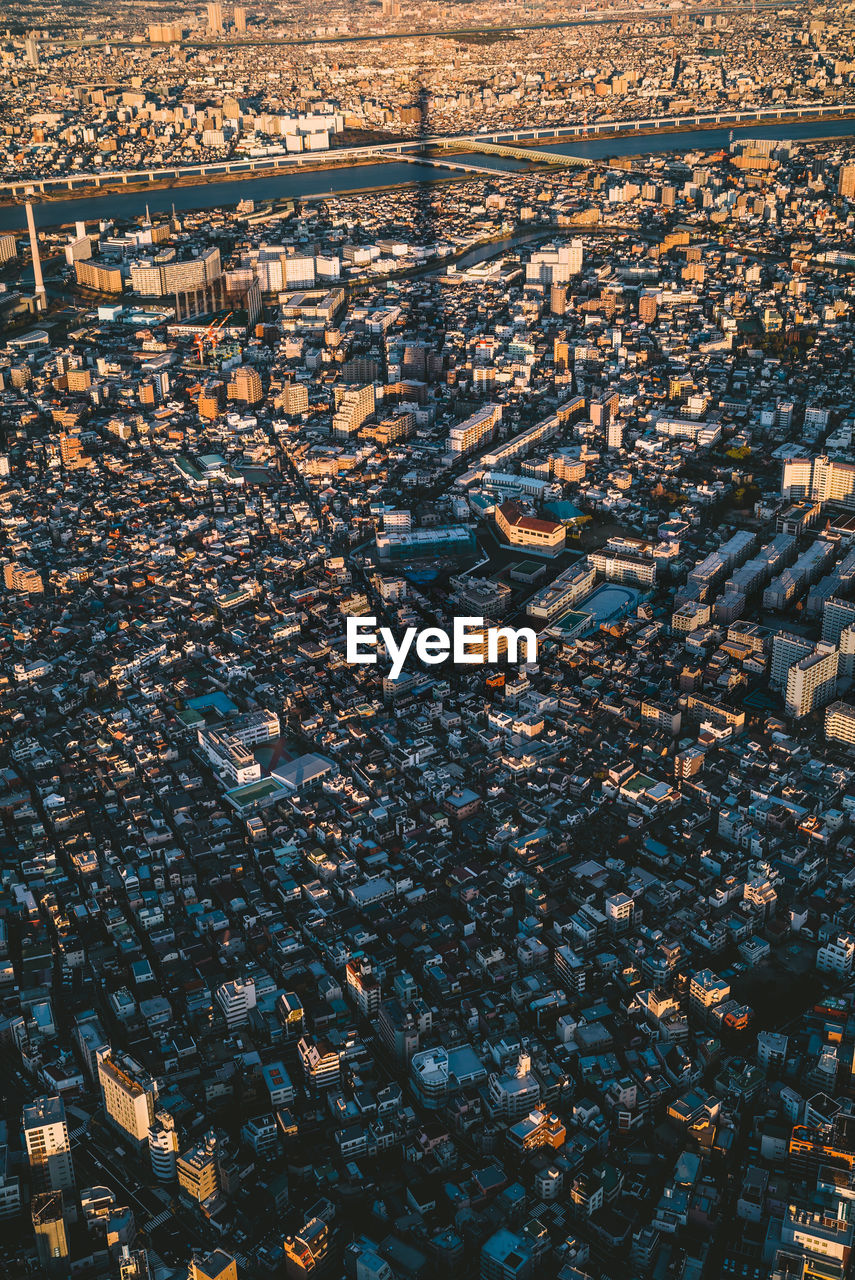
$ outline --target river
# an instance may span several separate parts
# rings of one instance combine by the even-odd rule
[[[38,226],[52,226],[104,219],[129,220],[142,216],[146,203],[152,213],[182,211],[233,206],[244,197],[259,202],[302,198],[315,199],[385,187],[404,187],[449,180],[453,172],[405,161],[392,162],[206,183],[131,193],[105,193],[90,197],[51,201],[36,207]],[[537,150],[592,159],[719,149],[727,146],[731,137],[803,140],[855,136],[855,120],[798,124],[750,124],[743,127],[630,135],[551,144]],[[469,160],[502,173],[529,170],[528,164],[513,159],[472,153]],[[26,227],[23,205],[0,207],[0,231],[17,231]],[[468,157],[455,154],[454,160],[464,160]]]

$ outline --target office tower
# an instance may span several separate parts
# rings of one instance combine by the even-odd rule
[[[606,442],[608,450],[621,450],[623,439],[623,423],[619,420],[610,418],[607,424],[606,431]]]
[[[855,164],[848,164],[842,166],[839,172],[838,189],[838,194],[843,197],[850,199],[855,197]]]
[[[246,30],[246,10],[244,7],[234,6],[234,28],[236,33],[241,34],[245,34]]]
[[[107,1048],[97,1051],[98,1078],[106,1114],[116,1129],[140,1146],[148,1141],[148,1134],[155,1117],[156,1084],[133,1059]]]
[[[210,3],[206,4],[207,24],[208,30],[215,33],[221,33],[223,30],[223,15],[221,3]]]
[[[62,1274],[68,1271],[69,1250],[63,1208],[63,1196],[61,1192],[52,1191],[34,1195],[31,1202],[31,1213],[38,1259],[45,1275]]]
[[[237,1264],[234,1258],[219,1248],[205,1255],[194,1255],[191,1261],[188,1280],[238,1280]]]
[[[153,1174],[160,1181],[173,1181],[176,1176],[178,1141],[173,1117],[165,1110],[159,1110],[156,1114],[155,1119],[148,1132],[149,1149]]]
[[[26,60],[33,69],[39,69],[39,47],[35,38],[31,34],[26,38],[24,47]]]
[[[32,203],[26,202],[26,213],[33,267],[37,306],[41,309],[44,305],[45,297],[45,290],[42,273],[38,237],[35,226]]]
[[[24,1108],[22,1117],[24,1136],[31,1173],[33,1189],[38,1192],[72,1191],[75,1184],[70,1144],[63,1101],[60,1096],[44,1096]]]
[[[550,291],[550,308],[552,313],[558,316],[562,316],[566,313],[567,307],[567,288],[561,285],[553,284]]]
[[[11,260],[17,258],[17,241],[15,235],[11,234],[0,235],[0,264]]]

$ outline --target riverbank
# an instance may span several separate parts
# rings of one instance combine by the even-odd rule
[[[80,220],[135,220],[143,212],[142,195],[151,213],[186,212],[235,206],[241,199],[252,199],[258,204],[292,200],[318,200],[401,188],[476,180],[478,175],[432,169],[402,158],[384,158],[355,163],[351,160],[323,167],[262,175],[219,175],[215,178],[161,187],[151,184],[131,191],[122,183],[115,192],[78,193],[35,206],[38,226],[62,227]],[[740,125],[644,132],[634,130],[590,137],[586,141],[537,139],[539,151],[570,155],[593,161],[609,161],[623,157],[726,148],[732,137],[801,141],[830,141],[855,134],[855,117],[836,121],[823,120],[761,124],[756,121]],[[459,162],[469,153],[473,162],[495,169],[497,177],[516,172],[538,172],[540,167],[497,155],[460,152],[451,157]],[[0,205],[0,231],[22,232],[27,222],[22,204]]]
[[[219,173],[206,177],[195,174],[126,182],[116,179],[96,187],[92,185],[68,190],[52,190],[38,193],[38,203],[42,205],[115,194],[133,195],[142,192],[177,190],[195,187],[203,188],[214,183],[223,185],[350,169],[401,162],[405,157],[391,155],[387,157],[381,152],[362,158],[335,158],[334,152],[327,152],[315,162],[291,167],[272,166],[229,173]],[[699,124],[671,126],[665,131],[648,124],[641,128],[618,127],[571,137],[558,135],[506,143],[527,150],[572,153],[572,148],[637,138],[659,137],[664,140],[690,133],[701,134],[733,130],[734,134],[787,126],[775,121],[730,125],[705,120]],[[426,149],[425,154],[432,157],[491,154],[478,152],[477,144],[470,146],[461,140],[459,147],[451,140],[448,148],[432,146]],[[828,118],[820,115],[806,115],[788,127],[796,129],[823,123]],[[24,206],[21,199],[0,194],[0,208]],[[855,122],[855,112],[833,121],[836,126]]]
[[[376,156],[368,156],[364,160],[344,159],[315,164],[296,166],[292,169],[272,167],[217,174],[207,178],[199,175],[189,175],[131,182],[116,180],[69,190],[53,190],[35,193],[39,206],[81,199],[91,199],[100,195],[123,194],[133,195],[143,192],[177,190],[196,187],[202,188],[213,183],[226,184],[283,177],[305,173],[313,173],[394,163],[394,156],[387,162],[381,153]],[[26,202],[18,197],[12,198],[0,193],[0,207],[25,207]]]

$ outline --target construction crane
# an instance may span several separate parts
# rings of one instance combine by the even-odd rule
[[[199,334],[195,340],[200,364],[204,363],[204,346],[207,341],[214,352],[222,335],[223,328],[234,313],[230,311],[221,320],[212,322],[204,332]]]

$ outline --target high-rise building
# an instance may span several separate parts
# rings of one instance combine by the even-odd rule
[[[375,411],[375,393],[373,383],[360,387],[347,389],[342,391],[336,405],[336,411],[333,418],[333,434],[339,438],[345,438],[356,433],[370,415]]]
[[[849,745],[855,745],[855,705],[842,701],[835,701],[827,705],[825,715],[825,736],[828,741],[840,742]]]
[[[39,594],[43,592],[44,586],[41,575],[35,570],[20,566],[12,562],[7,562],[4,566],[4,584],[7,590],[32,594]]]
[[[157,1085],[140,1065],[129,1057],[106,1048],[97,1052],[98,1079],[107,1116],[117,1130],[140,1146],[148,1142],[149,1131],[155,1118],[155,1106],[157,1095]]]
[[[165,1110],[158,1110],[148,1133],[149,1152],[154,1176],[160,1181],[168,1182],[176,1178],[178,1143],[174,1120],[171,1114]]]
[[[309,405],[308,388],[304,383],[291,382],[285,385],[274,401],[275,407],[285,414],[295,415],[308,412]]]
[[[491,403],[484,406],[463,422],[451,428],[447,440],[448,452],[454,454],[466,454],[476,449],[481,442],[492,439],[501,420],[503,409],[501,404]]]
[[[17,257],[17,240],[15,236],[11,234],[0,235],[0,265]]]
[[[816,709],[824,706],[835,697],[837,686],[839,654],[835,646],[819,642],[811,653],[794,663],[787,672],[785,707],[788,714],[797,720],[811,714]]]
[[[89,260],[76,260],[74,265],[76,281],[82,286],[96,292],[114,294],[121,293],[123,288],[122,274],[119,267],[105,267]]]
[[[24,1138],[29,1160],[33,1189],[38,1192],[60,1191],[69,1193],[75,1186],[73,1163],[63,1100],[58,1096],[44,1096],[24,1108],[22,1117]]]
[[[234,23],[234,29],[237,34],[246,34],[247,24],[246,8],[239,6],[235,6],[233,11]]]
[[[214,33],[221,33],[224,27],[223,20],[223,12],[221,3],[216,2],[206,4],[207,26],[208,30]]]
[[[381,999],[381,988],[372,964],[364,955],[354,955],[348,962],[345,971],[346,989],[362,1015],[369,1018],[375,1017],[379,1011]]]
[[[842,166],[839,172],[838,185],[838,194],[845,198],[852,199],[855,195],[855,164],[847,164]]]
[[[215,992],[216,999],[222,1010],[229,1030],[245,1025],[248,1021],[250,1012],[256,1004],[255,982],[250,978],[245,980],[235,979],[222,984]]]
[[[658,311],[658,299],[656,294],[647,292],[642,292],[639,301],[639,307],[638,309],[639,319],[642,323],[649,324],[655,322]]]
[[[563,285],[553,284],[550,291],[550,309],[553,314],[558,316],[562,316],[566,314],[567,306],[567,289]]]
[[[258,372],[253,366],[240,366],[233,371],[231,380],[227,389],[228,399],[237,401],[244,404],[253,405],[260,403],[263,398],[262,380]]]
[[[45,1276],[68,1274],[69,1249],[64,1215],[63,1196],[61,1192],[52,1191],[34,1195],[31,1202],[31,1213],[38,1258]]]
[[[771,688],[786,689],[789,670],[796,662],[809,655],[813,649],[813,643],[805,637],[797,634],[780,631],[773,637],[769,681]]]
[[[623,422],[618,419],[614,419],[610,418],[606,427],[606,444],[608,449],[616,451],[622,449],[623,439]]]
[[[851,509],[855,506],[855,465],[822,455],[814,457],[801,456],[784,459],[782,473],[781,496],[790,499],[810,498],[814,501],[836,503]]]
[[[77,467],[83,458],[83,446],[79,431],[60,433],[59,441],[60,445],[60,454],[63,465],[69,468]],[[89,377],[89,370],[80,370],[71,372],[82,373]],[[71,374],[68,374],[70,388]]]
[[[180,1156],[177,1162],[177,1173],[179,1185],[193,1200],[202,1203],[217,1195],[220,1189],[220,1160],[219,1141],[214,1131],[210,1130],[201,1141]]]
[[[324,1037],[313,1038],[305,1035],[299,1040],[298,1050],[307,1083],[313,1091],[338,1086],[340,1079],[341,1054]]]
[[[574,275],[578,274],[582,271],[584,252],[582,239],[576,238],[568,244],[559,247],[549,246],[533,253],[526,267],[526,282],[530,284],[555,285],[568,283]]]

